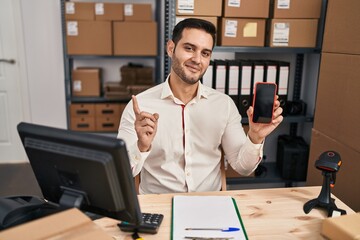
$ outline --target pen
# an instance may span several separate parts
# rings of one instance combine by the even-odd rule
[[[230,232],[239,231],[240,229],[241,228],[230,227],[228,228],[185,228],[185,230],[208,230],[215,231]]]

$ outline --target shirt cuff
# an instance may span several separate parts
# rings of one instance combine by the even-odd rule
[[[144,162],[146,158],[147,158],[150,153],[150,151],[144,152],[140,152],[139,148],[138,147],[136,142],[135,144],[130,147],[129,147],[128,151],[131,163],[132,163],[131,166],[137,165],[138,164]]]
[[[250,139],[248,135],[247,136],[247,140],[250,144],[251,145],[256,149],[259,150],[263,149],[264,144],[265,140],[261,143],[259,144],[254,144]]]

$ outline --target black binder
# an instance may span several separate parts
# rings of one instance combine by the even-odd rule
[[[290,64],[289,62],[279,61],[278,64],[277,79],[279,102],[280,100],[280,106],[284,109],[286,109],[286,105],[288,94],[289,75],[290,73]]]
[[[240,77],[239,84],[240,91],[239,100],[239,111],[242,117],[246,117],[247,116],[246,112],[250,105],[251,101],[250,99],[251,95],[251,82],[252,76],[251,78],[252,72],[252,62],[245,60],[240,60],[239,63],[239,79]]]
[[[240,66],[239,61],[235,60],[227,60],[226,73],[226,79],[227,87],[229,87],[225,90],[235,103],[238,109],[240,110],[239,105],[240,85]]]

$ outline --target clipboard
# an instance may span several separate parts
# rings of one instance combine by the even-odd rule
[[[171,237],[172,240],[180,240],[201,238],[205,239],[210,238],[227,238],[237,240],[249,240],[244,226],[235,200],[230,196],[186,196],[180,195],[178,196],[174,196],[172,200],[172,214]],[[230,229],[235,229],[235,231],[222,231]]]

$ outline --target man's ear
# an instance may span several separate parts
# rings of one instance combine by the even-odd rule
[[[167,45],[167,53],[171,58],[172,56],[175,48],[175,44],[172,40],[168,40]]]

